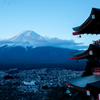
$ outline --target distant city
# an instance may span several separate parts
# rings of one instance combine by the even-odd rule
[[[14,95],[15,95],[16,92],[18,92],[22,94],[28,93],[27,94],[31,93],[35,94],[32,96],[32,98],[38,98],[34,100],[47,100],[47,97],[48,93],[53,89],[51,88],[66,86],[66,83],[68,79],[81,77],[81,76],[83,73],[83,71],[76,71],[64,69],[57,68],[53,68],[48,70],[47,68],[36,69],[28,70],[18,70],[16,67],[15,69],[3,70],[0,71],[0,86],[3,87],[5,84],[6,86],[6,91],[2,90],[0,90],[1,91],[4,93],[0,94],[0,100],[4,100],[5,97],[5,99],[10,98]],[[7,88],[9,88],[10,84],[12,88],[16,87],[16,90],[12,91],[12,96],[6,96],[7,93],[9,93],[9,89],[8,91]],[[16,98],[22,100],[26,100],[29,96],[28,94],[27,97],[18,95],[17,94]],[[38,94],[38,96],[36,97],[36,94]]]

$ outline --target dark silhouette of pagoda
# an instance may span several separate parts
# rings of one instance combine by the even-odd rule
[[[70,86],[79,90],[87,93],[87,95],[94,98],[93,100],[100,100],[100,40],[95,40],[97,41],[93,41],[93,44],[90,44],[87,50],[84,51],[71,53],[72,57],[70,59],[72,60],[87,59],[87,64],[85,68],[85,72],[83,74],[81,78],[73,79],[68,80],[67,86]],[[96,34],[96,35],[100,34],[100,9],[94,8],[93,7],[90,15],[85,22],[81,25],[77,27],[76,27],[72,29],[76,32],[73,32],[73,35],[79,35],[80,38],[82,36],[80,35],[87,34]]]

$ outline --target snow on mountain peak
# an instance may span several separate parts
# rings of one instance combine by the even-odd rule
[[[34,40],[35,39],[42,38],[44,38],[33,31],[31,31],[27,30],[29,31],[24,31],[13,37],[8,40],[12,41],[23,42],[27,41],[27,42],[33,39]]]
[[[24,31],[15,36],[11,38],[6,40],[7,41],[1,41],[0,46],[5,45],[5,44],[11,46],[21,46],[25,47],[30,46],[35,47],[40,46],[43,44],[41,42],[45,41],[45,38],[38,34],[33,31],[29,30],[28,31]]]

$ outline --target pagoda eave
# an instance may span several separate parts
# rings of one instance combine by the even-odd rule
[[[81,25],[77,27],[76,27],[72,29],[76,32],[73,32],[73,35],[77,35],[86,34],[100,34],[100,9],[94,8],[93,7],[90,15],[85,22]]]

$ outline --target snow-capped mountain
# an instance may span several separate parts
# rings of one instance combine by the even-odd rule
[[[31,31],[27,30],[29,31],[24,31],[13,37],[9,39],[10,41],[21,42],[27,42],[25,41],[29,42],[27,41],[33,41],[37,39],[43,39],[45,38],[41,36],[33,31]]]
[[[7,40],[8,41],[10,42],[6,43],[7,45],[12,46],[21,46],[25,47],[30,46],[36,47],[41,46],[41,41],[44,41],[46,39],[33,31],[31,31],[27,30],[29,31],[24,31],[13,37]],[[44,45],[43,43],[42,45]]]
[[[86,50],[87,47],[86,46],[82,46],[82,43],[75,43],[74,40],[65,40],[57,38],[54,38],[44,37],[34,32],[34,31],[29,30],[27,31],[21,32],[21,33],[13,37],[6,40],[1,40],[0,43],[0,47],[5,46],[3,45],[14,46],[21,46],[27,48],[28,46],[32,46],[33,48],[37,47],[48,46],[59,47],[66,48],[70,48],[71,49],[76,48],[80,49],[85,48]]]
[[[6,40],[0,41],[0,67],[4,66],[4,68],[10,66],[8,67],[13,67],[15,66],[20,67],[24,66],[27,67],[32,66],[30,67],[36,66],[40,67],[39,63],[40,64],[42,64],[43,68],[47,63],[51,68],[50,64],[55,64],[53,65],[57,64],[60,65],[58,64],[63,64],[68,63],[69,65],[70,59],[70,52],[75,51],[75,50],[61,48],[55,47],[57,46],[61,43],[62,44],[64,44],[69,41],[64,40],[61,40],[56,38],[48,39],[50,38],[45,38],[36,33],[32,31],[25,31],[11,38]],[[70,64],[72,64],[71,62]]]

